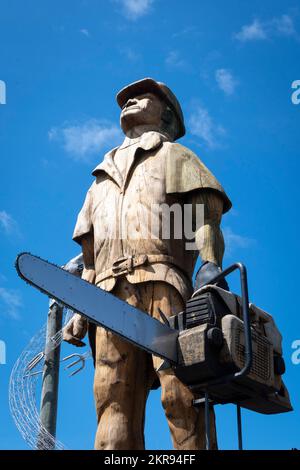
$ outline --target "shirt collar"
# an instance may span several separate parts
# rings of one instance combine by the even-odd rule
[[[162,142],[170,140],[166,136],[158,132],[154,131],[148,131],[141,136],[140,140],[136,143],[135,153],[136,155],[137,150],[141,149],[145,151],[153,150],[159,147]],[[92,175],[96,176],[99,172],[103,171],[107,173],[114,179],[119,183],[120,176],[118,171],[113,161],[113,157],[119,146],[114,148],[105,154],[103,161],[92,171]]]

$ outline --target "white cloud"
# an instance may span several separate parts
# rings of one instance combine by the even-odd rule
[[[49,140],[61,143],[65,151],[72,156],[73,159],[79,161],[89,161],[91,156],[98,153],[104,147],[112,147],[118,144],[121,138],[121,130],[115,125],[106,121],[91,119],[84,123],[75,125],[67,124],[61,127],[53,127],[48,133]]]
[[[88,30],[84,28],[80,29],[79,32],[83,35],[87,37],[91,37],[90,36],[89,30]]]
[[[241,29],[241,31],[235,34],[235,38],[242,42],[261,40],[265,40],[269,39],[273,36],[277,35],[282,36],[295,36],[296,32],[293,19],[290,15],[284,13],[283,15],[264,22],[258,19],[254,19],[252,23],[248,25],[244,25]]]
[[[180,56],[179,52],[174,50],[169,52],[165,60],[166,65],[168,66],[182,68],[180,67],[185,67],[186,63],[185,62]]]
[[[292,36],[296,34],[296,30],[295,29],[293,20],[289,15],[285,14],[278,18],[274,18],[272,22],[275,30],[278,34],[289,36]]]
[[[236,249],[243,248],[248,248],[257,242],[254,239],[234,233],[232,229],[230,227],[226,227],[222,229],[225,241],[225,254],[230,255],[236,251]]]
[[[0,211],[0,226],[5,233],[8,234],[8,235],[13,233],[14,232],[18,232],[18,227],[17,223],[10,214],[8,214],[5,210],[1,210],[3,211]]]
[[[220,125],[216,124],[206,108],[202,107],[200,104],[196,104],[193,111],[188,120],[188,125],[190,133],[198,137],[203,140],[207,147],[211,148],[215,148],[220,146],[220,138],[226,134],[225,129]]]
[[[19,315],[18,311],[22,305],[22,301],[19,292],[13,289],[9,289],[1,287],[0,288],[0,302],[5,306],[1,308],[1,313],[5,313],[10,317],[13,319],[19,319]]]
[[[230,71],[226,69],[218,69],[217,71],[216,69],[215,77],[218,85],[221,90],[227,95],[231,95],[233,94],[238,83],[239,82],[235,79]]]
[[[122,6],[122,13],[129,19],[135,20],[147,14],[150,10],[151,5],[153,4],[154,0],[113,0]]]
[[[243,26],[240,32],[235,35],[236,39],[237,39],[243,42],[257,40],[262,40],[267,39],[267,34],[265,30],[265,26],[257,19],[255,19],[251,24]]]
[[[128,61],[133,62],[137,62],[141,57],[139,53],[135,51],[132,47],[122,47],[120,50],[120,52]]]

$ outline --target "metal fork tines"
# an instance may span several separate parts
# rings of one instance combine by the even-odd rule
[[[62,359],[62,362],[67,361],[73,358],[77,359],[73,361],[67,365],[64,369],[65,370],[69,369],[73,367],[78,364],[81,364],[78,368],[69,374],[69,377],[73,376],[81,371],[85,366],[86,359],[87,359],[91,356],[91,352],[89,351],[83,354],[75,353],[74,353]]]

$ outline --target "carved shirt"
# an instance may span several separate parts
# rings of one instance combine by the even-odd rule
[[[136,283],[155,280],[164,281],[174,286],[186,301],[190,296],[192,291],[191,279],[198,254],[197,250],[187,250],[186,240],[183,229],[179,237],[170,229],[170,233],[163,233],[162,227],[164,218],[161,208],[176,205],[176,209],[181,209],[186,201],[185,196],[192,191],[209,189],[219,194],[224,200],[224,213],[230,208],[231,204],[220,184],[193,152],[177,143],[170,142],[160,133],[151,131],[144,134],[135,144],[122,149],[123,157],[127,159],[123,172],[119,170],[114,160],[118,147],[105,154],[104,160],[92,171],[95,179],[88,192],[83,206],[79,214],[72,239],[79,243],[82,237],[93,231],[94,245],[94,260],[96,275],[96,284],[108,291],[112,290],[118,277],[112,274],[110,270],[116,261],[121,258],[134,257],[138,259],[143,255],[149,255],[149,261],[137,266],[125,274],[129,282]]]

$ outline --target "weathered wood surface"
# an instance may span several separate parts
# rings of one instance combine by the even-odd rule
[[[58,394],[60,359],[60,345],[52,350],[45,351],[45,362],[42,381],[42,386],[40,412],[40,418],[42,426],[53,436],[55,437],[56,433],[57,409],[58,403]],[[47,321],[46,344],[62,327],[63,307],[59,306],[56,302],[53,302],[49,309]],[[38,437],[37,448],[41,448],[42,442],[40,437]]]

